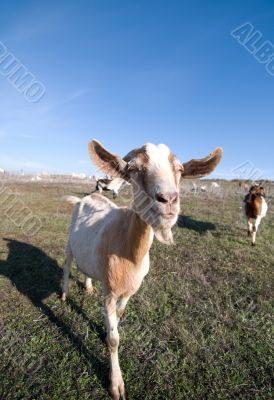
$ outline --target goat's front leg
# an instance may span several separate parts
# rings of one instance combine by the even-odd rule
[[[118,400],[121,398],[125,400],[125,394],[124,383],[119,363],[118,352],[119,342],[118,323],[116,307],[117,303],[117,298],[113,296],[108,296],[105,301],[105,314],[107,330],[107,341],[110,352],[111,359],[110,368],[110,391],[111,395],[114,400]]]
[[[255,246],[256,242],[256,234],[262,218],[259,216],[258,216],[255,221],[252,234],[252,245]]]

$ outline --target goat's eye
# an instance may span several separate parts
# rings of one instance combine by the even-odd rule
[[[136,166],[134,162],[132,161],[128,163],[127,167],[127,171],[130,172],[136,170]]]
[[[132,173],[141,171],[140,170],[140,169],[137,165],[132,163],[132,164],[128,166],[127,171],[127,173]]]

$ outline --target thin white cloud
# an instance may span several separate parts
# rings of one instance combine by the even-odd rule
[[[72,101],[77,98],[89,93],[90,93],[90,89],[81,89],[77,91],[76,91],[67,97],[66,102],[68,102]]]
[[[34,139],[37,138],[33,135],[26,133],[15,133],[9,132],[6,130],[1,130],[0,128],[0,138],[8,137],[19,138],[30,139]]]
[[[55,109],[63,106],[68,104],[81,97],[91,92],[91,90],[89,89],[80,89],[76,91],[75,91],[59,101],[51,104],[46,105],[40,109],[42,112],[43,113],[47,113]]]
[[[30,139],[34,139],[37,138],[33,135],[29,134],[18,134],[17,136],[21,138]]]

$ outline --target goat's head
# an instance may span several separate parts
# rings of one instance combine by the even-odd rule
[[[181,177],[186,178],[195,178],[204,176],[210,173],[216,168],[222,157],[222,149],[218,148],[207,157],[201,160],[192,160],[186,163],[181,163],[166,145],[162,145],[147,144],[142,147],[132,151],[126,155],[123,159],[117,155],[111,153],[95,140],[94,140],[89,143],[89,153],[95,165],[106,173],[114,176],[121,177],[132,184],[134,197],[133,203],[133,207],[136,213],[146,222],[151,225],[158,240],[167,244],[172,243],[172,235],[171,228],[176,223],[180,208],[179,187]]]
[[[265,192],[264,187],[259,184],[254,184],[256,185],[251,186],[249,190],[249,193],[254,195],[257,196],[264,196],[265,194]]]

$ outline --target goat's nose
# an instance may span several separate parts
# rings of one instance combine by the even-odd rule
[[[161,203],[173,203],[177,202],[178,198],[178,194],[177,192],[174,192],[170,193],[157,193],[156,196],[156,200]]]

